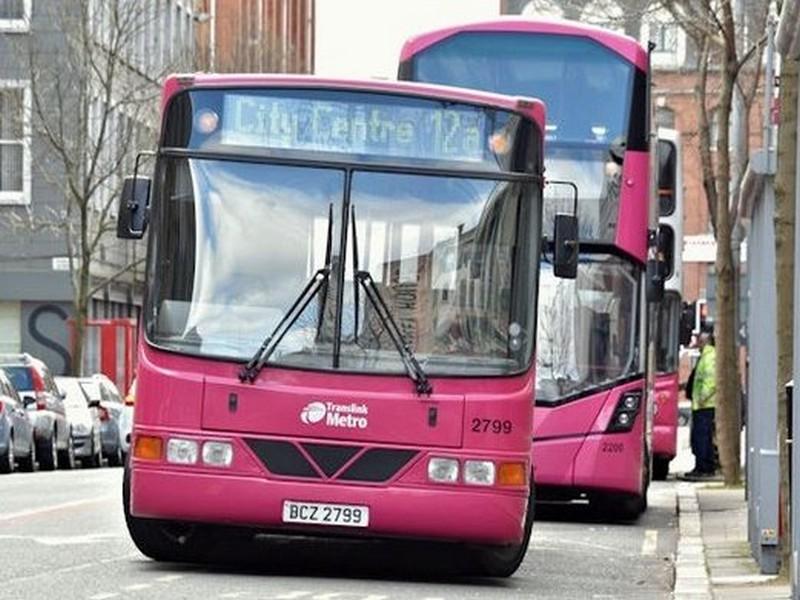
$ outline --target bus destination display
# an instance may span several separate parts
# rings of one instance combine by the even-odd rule
[[[487,115],[483,109],[462,106],[445,108],[433,103],[429,107],[415,106],[392,100],[385,102],[349,102],[278,96],[226,93],[224,97],[220,142],[228,145],[307,151],[359,154],[408,158],[462,161],[485,161],[487,144]]]

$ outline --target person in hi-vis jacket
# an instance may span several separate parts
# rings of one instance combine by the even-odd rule
[[[692,400],[692,414],[690,440],[692,453],[695,457],[695,468],[685,476],[700,478],[714,476],[716,469],[716,456],[714,440],[715,418],[716,386],[715,366],[716,354],[712,327],[705,327],[698,336],[697,346],[700,350],[700,357],[693,370],[686,385],[687,396]]]

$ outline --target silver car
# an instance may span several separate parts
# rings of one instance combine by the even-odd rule
[[[80,385],[91,401],[99,401],[98,409],[100,414],[101,430],[101,441],[103,456],[107,458],[109,466],[123,466],[123,451],[121,425],[122,415],[126,407],[116,385],[106,376],[102,374],[96,374],[90,377],[79,378]]]
[[[99,414],[99,401],[91,401],[79,383],[79,379],[74,377],[56,377],[55,381],[59,389],[64,395],[64,403],[68,419],[71,425],[71,432],[75,455],[81,462],[83,466],[100,467],[102,462],[101,425]]]
[[[72,468],[75,462],[73,445],[62,397],[46,364],[27,353],[11,355],[0,355],[0,364],[21,398],[33,423],[37,457],[39,465],[43,470],[52,470],[58,468]]]
[[[0,473],[11,473],[17,465],[24,471],[33,471],[36,467],[36,449],[33,431],[33,425],[16,390],[11,383],[2,368],[0,368]]]

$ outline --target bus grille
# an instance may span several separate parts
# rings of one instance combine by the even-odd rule
[[[303,443],[297,444],[287,441],[255,439],[245,439],[246,442],[269,472],[276,475],[298,477],[310,479],[329,479],[353,482],[379,483],[388,481],[418,454],[417,450],[381,448],[366,448],[362,446],[338,445],[314,443]]]

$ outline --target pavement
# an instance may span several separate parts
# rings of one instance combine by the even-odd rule
[[[679,538],[675,562],[675,581],[674,600],[783,600],[791,597],[788,583],[773,575],[762,575],[751,553],[747,538],[747,506],[743,488],[725,488],[719,483],[699,483],[679,482],[676,487],[679,517]]]

